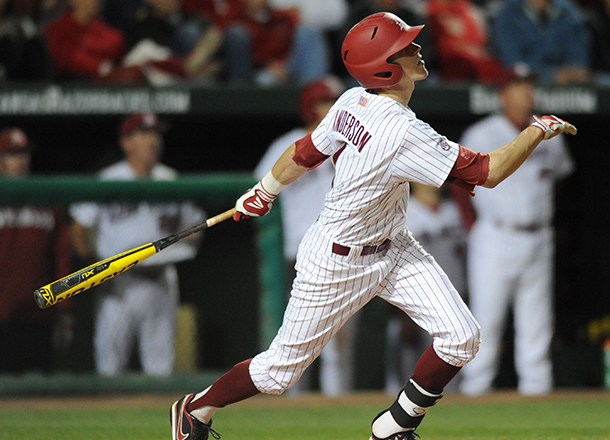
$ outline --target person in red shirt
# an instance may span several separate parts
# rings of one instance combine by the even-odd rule
[[[99,18],[102,4],[102,0],[71,0],[71,9],[45,27],[45,33],[48,49],[55,65],[55,76],[59,79],[90,79],[107,82],[124,82],[135,83],[144,81],[143,73],[137,68],[122,68],[119,64],[126,51],[124,37],[120,30],[110,27]]]
[[[438,66],[441,79],[450,81],[461,80],[476,80],[487,83],[491,83],[504,72],[499,62],[491,56],[487,49],[488,40],[484,17],[470,0],[429,0],[427,4],[428,25],[431,29],[432,38],[435,44]]]
[[[219,51],[224,65],[224,74],[231,83],[249,83],[253,82],[263,85],[271,85],[292,80],[302,84],[306,84],[323,77],[329,73],[328,47],[321,30],[300,25],[298,13],[293,10],[287,10],[270,7],[269,0],[228,0],[220,1],[200,0],[181,0],[185,11],[203,16],[209,20],[221,35],[222,43]]]
[[[48,371],[53,369],[54,349],[67,349],[72,338],[71,330],[70,301],[65,301],[58,305],[56,310],[39,310],[33,299],[34,290],[54,280],[70,274],[72,255],[68,222],[64,212],[57,207],[21,205],[16,206],[0,206],[0,372]],[[30,143],[25,133],[20,128],[8,128],[0,131],[0,179],[24,178],[30,172]]]

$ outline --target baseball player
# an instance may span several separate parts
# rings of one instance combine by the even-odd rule
[[[296,274],[295,266],[298,247],[307,230],[314,222],[324,207],[324,198],[331,186],[334,175],[334,168],[331,161],[326,161],[283,191],[280,196],[282,215],[285,257],[287,262],[287,272],[290,285]],[[334,103],[345,89],[337,78],[329,76],[315,81],[305,86],[300,93],[299,102],[300,114],[306,126],[296,128],[281,136],[273,142],[255,168],[254,173],[258,179],[262,179],[286,148],[309,133],[318,125]],[[320,377],[320,388],[323,394],[329,396],[338,396],[351,389],[353,380],[353,353],[356,329],[356,319],[352,319],[341,330],[337,336],[330,341],[321,354]],[[294,395],[308,388],[310,380],[307,372],[296,385],[289,389],[290,394]]]
[[[477,217],[469,236],[468,276],[469,282],[469,304],[482,329],[483,344],[475,360],[462,371],[461,391],[468,395],[480,395],[491,391],[500,360],[501,345],[508,309],[513,308],[515,336],[515,365],[518,376],[518,392],[527,395],[539,395],[549,393],[553,387],[550,348],[553,331],[553,314],[552,309],[554,238],[552,226],[555,184],[573,171],[574,165],[562,136],[557,136],[539,147],[509,179],[493,191],[482,189],[472,201]],[[534,104],[534,88],[536,77],[522,65],[509,73],[499,83],[499,95],[505,111],[487,117],[467,129],[462,142],[477,151],[485,153],[509,140],[531,121],[531,114]]]
[[[94,339],[95,360],[98,373],[109,376],[124,372],[128,366],[132,350],[137,343],[141,365],[144,372],[151,375],[166,376],[172,372],[174,363],[175,315],[179,302],[178,275],[174,263],[196,257],[198,237],[192,236],[151,257],[132,269],[104,284],[105,291],[98,298]],[[81,257],[100,260],[182,230],[204,220],[204,212],[189,202],[156,204],[141,202],[136,204],[113,203],[105,205],[90,203],[72,205],[70,212],[74,220],[73,239],[75,249]],[[161,125],[155,114],[136,114],[125,119],[120,127],[119,136],[125,159],[102,170],[99,177],[103,180],[133,180],[137,179],[172,180],[177,177],[176,171],[158,162],[162,149]],[[95,244],[89,244],[89,231],[95,231]]]
[[[405,224],[410,181],[439,186],[449,179],[472,189],[477,185],[494,187],[515,171],[540,142],[563,132],[576,133],[574,126],[554,116],[543,116],[527,127],[511,142],[487,154],[477,153],[447,139],[417,117],[408,106],[416,82],[429,76],[418,46],[413,41],[423,26],[409,26],[394,14],[378,13],[364,18],[350,30],[343,41],[341,55],[347,70],[363,86],[346,90],[315,130],[289,147],[262,180],[237,200],[234,220],[265,215],[280,192],[310,169],[329,159],[336,165],[333,186],[326,196],[325,207],[300,244],[297,259],[297,274],[281,328],[268,350],[238,364],[204,391],[186,395],[173,404],[171,413],[173,439],[206,439],[217,432],[211,429],[212,417],[218,409],[260,393],[280,394],[295,382],[347,320],[374,297],[379,297],[400,309],[433,336],[434,342],[421,356],[412,375],[393,403],[373,419],[371,439],[411,440],[427,410],[441,398],[444,387],[477,352],[480,338],[479,326],[442,269],[413,238]]]

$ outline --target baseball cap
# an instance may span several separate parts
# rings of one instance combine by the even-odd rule
[[[314,107],[317,102],[335,100],[340,97],[344,90],[344,88],[340,80],[334,76],[330,75],[312,82],[305,86],[300,93],[299,101],[299,105],[302,118],[306,123],[314,122],[317,116],[315,113]]]
[[[538,80],[539,75],[528,66],[528,65],[520,63],[521,64],[516,64],[512,67],[504,70],[502,74],[498,75],[495,82],[496,87],[501,90],[511,84],[524,81],[535,82]]]
[[[129,135],[134,131],[154,129],[158,131],[163,131],[165,127],[156,115],[152,113],[141,113],[129,116],[124,119],[119,130],[119,137],[123,138]]]
[[[14,153],[24,151],[29,151],[31,147],[29,140],[26,134],[20,128],[13,127],[4,129],[0,133],[0,153]]]

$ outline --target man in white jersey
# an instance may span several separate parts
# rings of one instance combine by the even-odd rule
[[[282,189],[328,158],[335,164],[335,179],[326,199],[324,209],[301,243],[297,258],[297,274],[281,328],[268,350],[238,364],[204,391],[187,395],[175,402],[171,411],[172,434],[174,439],[207,439],[209,434],[218,435],[211,427],[212,417],[218,409],[260,393],[280,394],[295,382],[347,320],[374,297],[380,297],[406,313],[435,340],[419,360],[411,377],[392,405],[377,416],[372,423],[372,439],[402,440],[415,438],[414,429],[419,425],[427,410],[441,398],[444,387],[477,352],[480,337],[478,324],[441,268],[413,238],[407,228],[406,212],[410,181],[439,186],[449,179],[472,189],[477,185],[494,187],[515,171],[540,142],[563,132],[577,133],[574,126],[552,115],[539,118],[509,143],[487,154],[476,153],[442,136],[416,116],[408,106],[415,84],[429,76],[417,45],[413,41],[423,26],[409,26],[393,14],[379,13],[367,17],[354,26],[344,38],[341,55],[346,68],[361,85],[345,92],[314,131],[290,146],[260,182],[238,199],[234,220],[265,215]]]
[[[94,355],[98,373],[109,376],[125,372],[134,348],[138,346],[140,363],[145,374],[167,376],[172,372],[174,364],[175,316],[179,302],[178,277],[174,263],[196,257],[199,233],[170,247],[103,285],[101,294],[96,295],[97,304],[94,337]],[[206,219],[203,210],[188,202],[156,204],[142,202],[133,204],[119,203],[102,204],[82,203],[71,206],[70,212],[75,221],[73,227],[73,242],[75,250],[81,257],[97,261],[178,232]],[[134,180],[138,179],[171,180],[177,178],[177,171],[159,163],[163,145],[159,121],[155,114],[137,114],[126,118],[120,127],[119,136],[125,159],[102,170],[99,177],[103,180]],[[95,241],[90,243],[91,231],[95,234]]]
[[[518,376],[518,392],[527,395],[539,395],[549,393],[553,387],[550,348],[553,331],[553,311],[552,300],[553,284],[554,236],[552,227],[555,184],[573,171],[574,165],[562,136],[557,136],[539,147],[510,178],[493,190],[482,189],[472,201],[477,217],[469,236],[468,278],[469,282],[469,304],[482,329],[483,344],[475,360],[462,371],[461,391],[468,395],[479,395],[491,391],[501,356],[501,342],[509,308],[513,309],[515,336],[515,365]],[[531,123],[531,116],[534,106],[534,92],[535,78],[528,69],[522,66],[508,73],[498,86],[504,113],[491,115],[476,123],[465,131],[462,143],[477,151],[485,153],[513,138],[518,132]]]
[[[330,161],[326,161],[312,170],[281,193],[279,199],[281,203],[285,258],[287,262],[287,278],[290,285],[296,275],[295,265],[298,247],[308,228],[313,224],[324,207],[325,194],[330,190],[335,169]],[[277,159],[289,146],[309,133],[318,125],[344,90],[343,86],[337,78],[330,76],[308,83],[301,91],[299,97],[299,107],[304,126],[295,128],[274,140],[253,171],[256,178],[261,179],[274,164]],[[323,394],[329,396],[337,396],[345,393],[353,387],[353,353],[355,342],[357,319],[351,319],[327,345],[320,356],[320,389]],[[309,369],[289,391],[293,396],[309,388],[311,380]]]

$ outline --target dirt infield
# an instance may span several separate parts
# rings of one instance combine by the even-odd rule
[[[157,395],[140,394],[136,395],[110,395],[55,397],[24,397],[6,398],[0,397],[0,411],[14,409],[36,409],[45,410],[79,408],[118,408],[123,407],[138,408],[148,408],[169,407],[181,395]],[[238,404],[239,406],[274,407],[307,407],[318,406],[387,405],[393,401],[394,396],[379,392],[357,392],[336,398],[329,398],[317,393],[306,393],[297,397],[259,395]],[[514,391],[498,391],[485,396],[474,398],[467,397],[456,394],[447,394],[443,400],[443,405],[447,405],[467,403],[472,404],[484,404],[559,401],[573,400],[588,401],[610,401],[610,391],[602,390],[559,390],[546,396],[534,397],[521,396]]]

